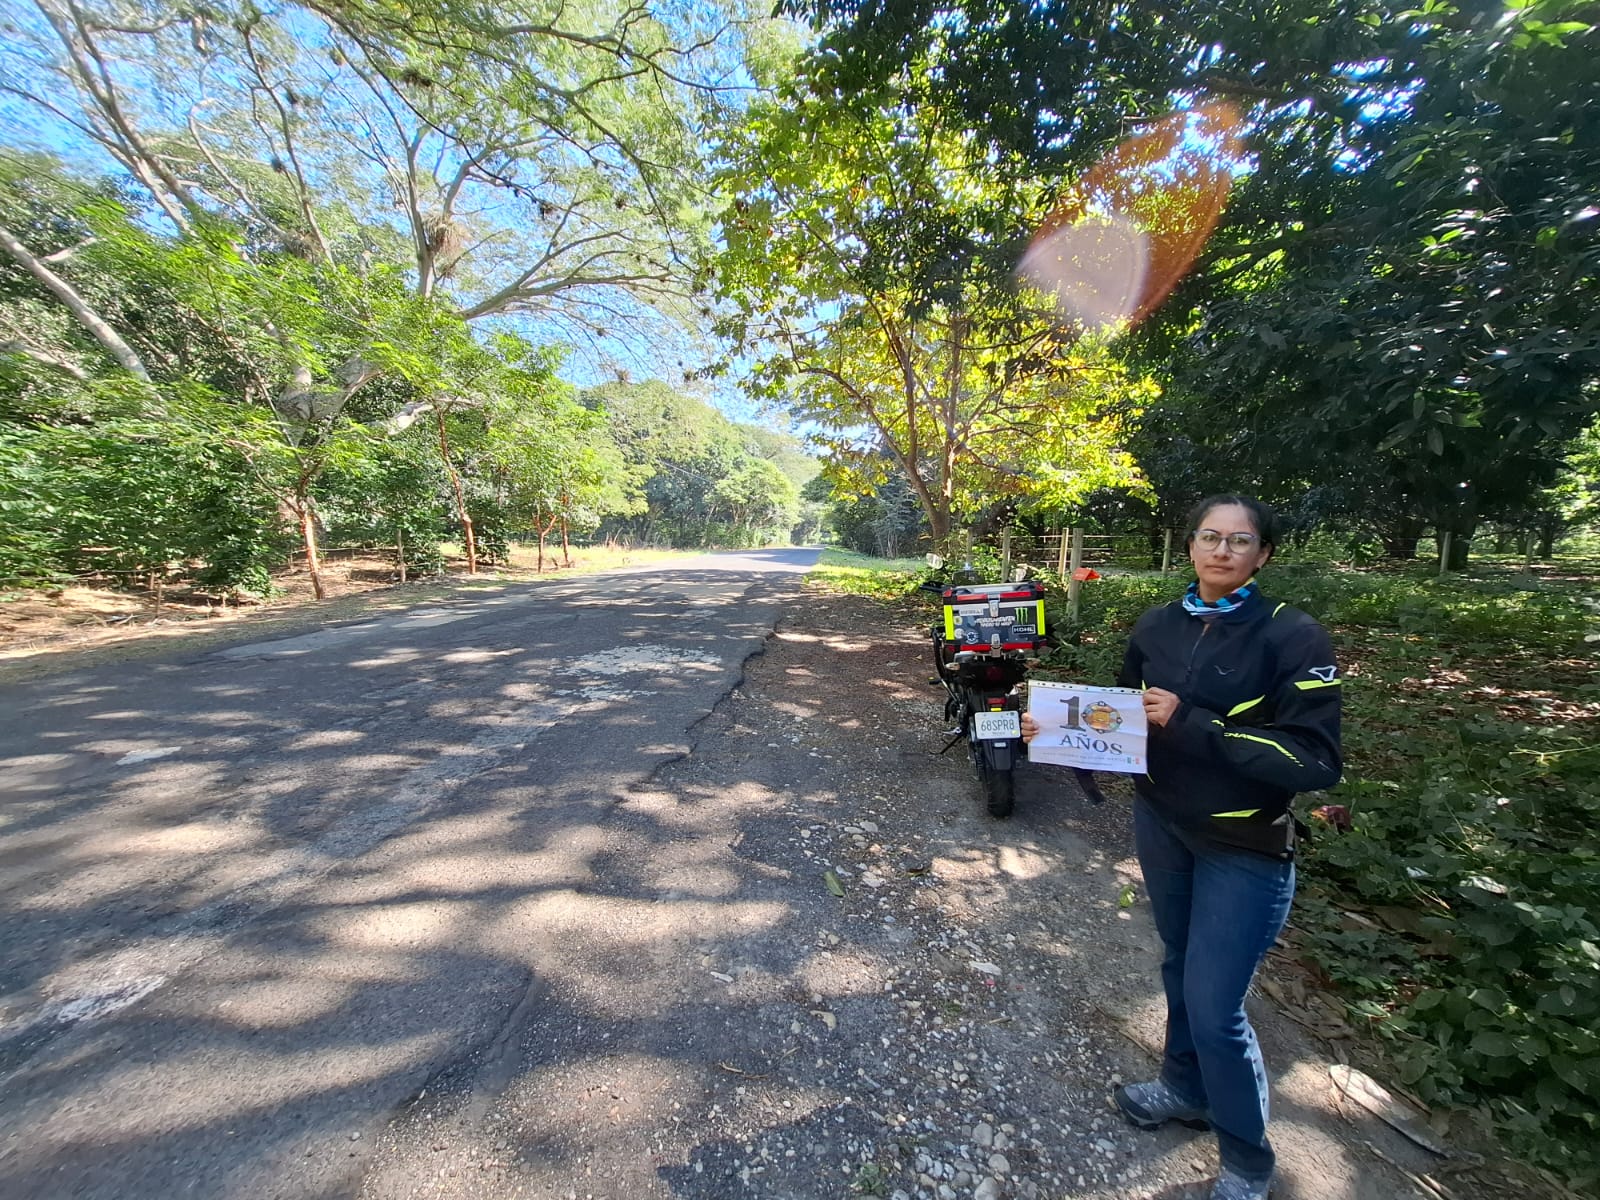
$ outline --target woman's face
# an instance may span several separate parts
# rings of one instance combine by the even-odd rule
[[[1220,505],[1209,510],[1200,521],[1189,545],[1189,553],[1196,572],[1201,598],[1210,601],[1217,600],[1240,587],[1270,558],[1272,552],[1258,541],[1243,551],[1230,548],[1228,541],[1229,535],[1243,533],[1260,537],[1250,510],[1240,505]],[[1222,536],[1215,547],[1202,547],[1199,536],[1202,531],[1213,531]]]

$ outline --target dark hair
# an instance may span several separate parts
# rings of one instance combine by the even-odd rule
[[[1195,506],[1190,512],[1186,522],[1185,545],[1189,544],[1205,516],[1214,508],[1233,505],[1243,507],[1250,513],[1252,522],[1263,546],[1275,551],[1279,535],[1277,519],[1271,508],[1255,498],[1234,494],[1220,494],[1208,497]]]

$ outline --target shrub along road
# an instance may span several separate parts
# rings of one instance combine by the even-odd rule
[[[1150,1072],[1160,1027],[1152,942],[1120,802],[1091,810],[1048,768],[1027,771],[1013,821],[989,822],[957,753],[938,759],[938,708],[912,612],[852,597],[800,596],[794,575],[750,575],[723,563],[717,572],[673,571],[549,585],[343,630],[15,690],[6,702],[4,859],[6,1052],[0,1170],[27,1196],[679,1197],[1180,1197],[1213,1168],[1207,1140],[1127,1129],[1106,1106],[1110,1083]],[[1528,1188],[1431,1155],[1333,1092],[1326,1056],[1293,1020],[1260,1005],[1262,1034],[1274,1070],[1284,1198],[1488,1197]],[[1293,1003],[1302,980],[1284,968],[1272,984]]]

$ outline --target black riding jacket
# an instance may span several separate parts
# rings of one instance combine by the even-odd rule
[[[1271,851],[1272,840],[1264,826],[1284,827],[1294,794],[1330,787],[1340,779],[1341,678],[1326,630],[1305,612],[1263,597],[1258,591],[1232,612],[1204,619],[1188,614],[1179,600],[1144,612],[1132,631],[1118,683],[1131,688],[1160,687],[1179,695],[1182,704],[1166,727],[1150,729],[1147,775],[1135,777],[1135,789],[1178,829],[1217,843]]]

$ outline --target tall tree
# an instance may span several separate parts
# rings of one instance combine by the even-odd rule
[[[792,520],[797,491],[789,472],[802,473],[807,460],[794,440],[785,435],[733,423],[713,407],[657,381],[606,384],[583,393],[583,404],[604,413],[634,476],[644,484],[645,508],[630,516],[611,518],[600,528],[603,533],[651,541],[663,538],[677,544],[723,544],[782,538]]]
[[[757,105],[723,146],[723,254],[715,269],[716,285],[733,313],[723,324],[736,356],[754,355],[753,388],[766,399],[789,405],[828,453],[825,469],[841,491],[869,494],[896,468],[916,494],[936,541],[948,538],[956,521],[1027,485],[1043,443],[1060,487],[1086,490],[1131,479],[1111,425],[1091,417],[1111,368],[1062,324],[1044,297],[1011,283],[1011,268],[1031,220],[1043,214],[1047,195],[989,161],[985,147],[948,123],[941,108],[884,92],[847,97],[824,91],[831,63],[817,59],[772,101]],[[914,98],[922,96],[931,68],[920,64],[902,77]]]
[[[229,335],[250,346],[257,400],[271,408],[295,457],[340,426],[343,407],[380,372],[399,370],[451,323],[524,318],[551,334],[599,336],[684,300],[704,221],[696,216],[699,119],[735,70],[744,25],[719,9],[657,11],[621,2],[569,13],[532,3],[488,10],[466,5],[429,10],[377,3],[226,5],[152,15],[130,0],[35,0],[9,28],[0,90],[47,144],[97,151],[128,173],[169,222],[168,237],[215,261],[204,284],[217,292]],[[24,239],[0,230],[0,251],[27,271],[125,373],[142,380],[151,373],[122,331],[92,306]],[[320,468],[314,454],[299,469],[292,499],[316,580],[311,484]],[[406,419],[455,400],[447,379],[436,394],[419,397]],[[49,356],[50,350],[19,342],[11,353]],[[323,337],[336,325],[345,345],[337,354]],[[362,306],[368,290],[383,303]]]
[[[1146,360],[1170,373],[1182,405],[1232,415],[1217,431],[1235,437],[1235,459],[1278,491],[1318,489],[1352,519],[1375,521],[1390,548],[1403,554],[1424,526],[1455,534],[1457,566],[1480,519],[1519,512],[1553,479],[1563,447],[1598,411],[1600,366],[1600,220],[1591,185],[1600,170],[1600,72],[1596,68],[1596,26],[1575,17],[1593,6],[1544,3],[1505,15],[1438,7],[1413,29],[1415,45],[1406,66],[1419,83],[1346,124],[1339,139],[1246,186],[1248,220],[1258,219],[1262,195],[1317,200],[1318,215],[1299,228],[1278,218],[1279,236],[1251,234],[1217,249],[1210,271],[1195,278],[1166,326],[1153,331]]]
[[[1594,166],[1594,5],[1550,0],[1514,6],[1299,3],[1178,9],[1140,4],[1099,11],[1052,1],[932,0],[894,6],[824,0],[795,7],[817,18],[832,78],[879,87],[940,46],[940,70],[930,86],[975,140],[1071,179],[1132,126],[1208,95],[1238,105],[1252,160],[1208,253],[1158,317],[1124,345],[1169,395],[1149,415],[1151,441],[1174,447],[1191,440],[1182,421],[1213,430],[1195,443],[1266,487],[1355,513],[1389,513],[1392,544],[1402,548],[1424,523],[1466,535],[1479,515],[1503,510],[1547,483],[1560,447],[1593,413]],[[1155,482],[1163,493],[1188,486],[1175,476]]]

